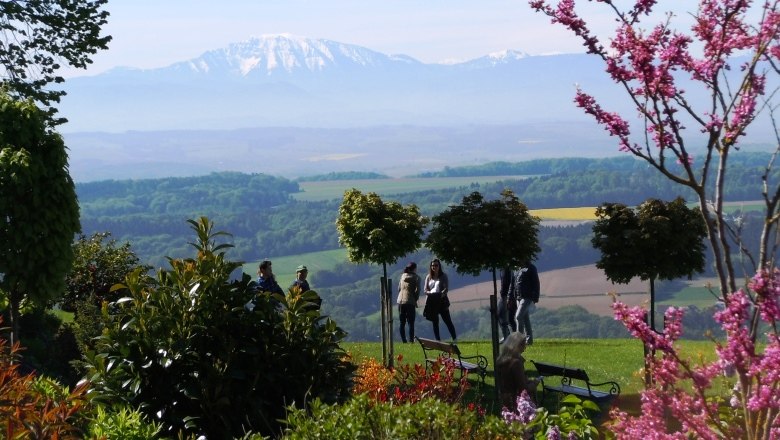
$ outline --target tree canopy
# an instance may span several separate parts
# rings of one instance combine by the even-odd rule
[[[520,266],[528,261],[533,260],[540,251],[538,240],[538,229],[540,220],[530,214],[525,204],[520,201],[511,190],[505,189],[501,194],[501,199],[485,200],[482,194],[474,192],[464,197],[460,205],[453,206],[432,218],[433,226],[425,243],[441,260],[455,265],[457,272],[478,275],[482,270],[499,268],[506,266]]]
[[[98,50],[106,49],[111,37],[101,35],[101,29],[106,24],[109,13],[101,8],[109,0],[73,0],[69,1],[0,1],[0,60],[2,81],[13,96],[32,99],[47,107],[59,101],[64,92],[47,87],[52,83],[61,83],[65,80],[58,72],[64,64],[76,68],[85,68],[92,62],[91,58]]]
[[[603,269],[610,280],[619,283],[629,283],[635,276],[643,280],[656,279],[665,279],[670,280],[684,276],[691,277],[693,273],[703,271],[705,258],[703,238],[707,235],[701,212],[696,208],[688,208],[683,199],[679,198],[667,203],[657,199],[649,199],[640,205],[636,211],[619,203],[605,203],[596,209],[597,220],[593,226],[594,236],[591,243],[603,253],[595,265],[599,268]]]
[[[399,258],[418,249],[422,242],[423,230],[429,220],[421,215],[416,205],[403,206],[396,202],[384,202],[375,192],[364,194],[354,188],[345,192],[336,223],[339,234],[339,242],[348,249],[348,257],[350,261],[357,263],[369,262],[378,264],[395,263]]]
[[[69,174],[66,150],[62,137],[49,127],[47,115],[30,101],[17,101],[6,94],[0,94],[0,276],[0,288],[9,295],[11,307],[11,322],[15,335],[18,330],[18,310],[23,299],[29,305],[46,305],[65,290],[65,277],[70,269],[73,258],[72,243],[74,235],[80,230],[79,211],[74,184]]]

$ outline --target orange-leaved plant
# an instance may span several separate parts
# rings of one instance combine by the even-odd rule
[[[61,388],[52,393],[44,392],[41,382],[47,379],[38,378],[33,374],[22,374],[19,370],[20,365],[18,361],[20,348],[18,342],[9,348],[7,339],[0,338],[0,433],[7,439],[77,439],[82,437],[77,425],[78,411],[83,408],[87,401],[86,395],[87,383],[81,383],[70,392]]]

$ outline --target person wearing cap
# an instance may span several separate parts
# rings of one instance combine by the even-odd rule
[[[296,269],[296,278],[290,286],[290,289],[298,288],[300,290],[300,294],[310,290],[309,282],[306,280],[308,272],[307,266],[303,265],[299,265]]]
[[[258,276],[256,290],[262,292],[269,292],[284,295],[284,292],[277,282],[273,274],[272,263],[269,259],[264,259],[259,265],[258,272]]]
[[[409,336],[408,343],[414,343],[415,331],[414,325],[416,316],[416,309],[421,287],[421,279],[416,273],[417,266],[415,262],[410,262],[405,267],[399,281],[397,302],[399,309],[400,329],[400,333],[403,343],[407,342],[405,327],[407,322],[409,326]]]

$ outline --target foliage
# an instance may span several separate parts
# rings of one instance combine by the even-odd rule
[[[106,49],[111,36],[100,36],[101,29],[107,22],[108,12],[100,9],[109,0],[76,0],[67,2],[26,2],[12,1],[0,2],[0,27],[3,31],[0,40],[0,57],[3,69],[2,82],[6,84],[15,96],[34,99],[46,106],[59,101],[64,92],[50,88],[50,83],[60,83],[65,80],[57,71],[65,65],[77,68],[86,68],[91,62],[91,56],[101,49]]]
[[[121,283],[128,274],[137,268],[147,270],[151,268],[140,265],[138,256],[131,250],[130,242],[126,242],[120,246],[115,239],[109,239],[111,232],[95,233],[91,236],[80,235],[73,245],[74,261],[70,272],[65,279],[67,288],[60,302],[60,307],[65,311],[76,312],[77,303],[91,299],[99,304],[103,301],[114,301],[119,298],[120,292],[110,290],[113,285]]]
[[[691,13],[690,30],[675,28],[677,16],[655,13],[656,1],[639,0],[620,7],[611,1],[600,4],[616,16],[617,26],[607,45],[592,31],[572,0],[556,1],[530,0],[531,7],[567,28],[582,40],[587,51],[603,61],[607,74],[626,94],[626,98],[636,110],[639,120],[629,121],[617,112],[611,112],[602,107],[595,97],[577,89],[575,103],[618,140],[619,149],[639,158],[661,175],[694,193],[702,210],[722,299],[737,290],[737,281],[753,271],[774,267],[776,247],[774,243],[780,208],[780,183],[773,168],[780,143],[779,136],[775,151],[762,166],[763,172],[753,184],[758,187],[747,200],[762,198],[766,208],[757,255],[740,247],[733,251],[735,235],[738,241],[739,223],[731,220],[724,209],[728,181],[737,175],[731,169],[732,157],[749,138],[750,125],[764,111],[774,120],[778,97],[776,85],[780,14],[780,3],[766,2],[756,5],[747,1],[717,0],[700,0],[696,11]],[[749,255],[754,268],[741,274],[734,264],[735,255]],[[644,21],[660,17],[658,24],[648,26]]]
[[[160,424],[149,421],[138,409],[132,409],[126,406],[112,407],[105,409],[99,405],[95,408],[94,419],[90,421],[88,429],[88,438],[99,439],[146,440],[153,439],[159,432],[161,428]]]
[[[389,402],[395,405],[412,404],[427,398],[433,398],[451,404],[462,402],[470,385],[467,376],[456,378],[459,371],[451,361],[443,357],[428,365],[417,363],[402,363],[403,355],[397,356],[398,366],[394,368],[385,368],[373,358],[364,359],[358,366],[358,372],[352,394],[365,394],[377,402]],[[471,407],[479,411],[485,412],[475,407]]]
[[[540,251],[538,240],[538,229],[539,219],[530,215],[527,208],[514,194],[511,190],[503,190],[499,200],[485,200],[481,194],[476,192],[464,197],[460,205],[453,206],[432,218],[433,226],[426,240],[427,247],[443,261],[455,264],[457,272],[477,275],[484,269],[495,269],[507,266],[518,267],[529,261],[533,260]]]
[[[606,203],[598,207],[596,213],[598,219],[593,226],[594,235],[592,239],[593,246],[599,249],[602,254],[596,266],[604,271],[609,280],[619,283],[627,283],[637,276],[643,280],[654,279],[663,279],[670,280],[684,276],[691,277],[694,272],[702,272],[705,260],[703,238],[707,235],[700,210],[688,208],[683,199],[679,198],[667,203],[656,199],[649,199],[640,205],[636,211],[618,203]]]
[[[64,291],[64,278],[70,268],[73,259],[71,245],[75,233],[79,231],[79,210],[73,182],[69,176],[66,149],[61,136],[48,128],[45,114],[31,102],[15,101],[6,94],[0,94],[0,242],[3,246],[0,258],[0,289],[8,294],[10,301],[10,320],[13,343],[19,330],[19,309],[22,303],[34,306],[47,306]],[[5,8],[11,3],[5,2],[0,7]]]
[[[524,390],[516,401],[516,408],[503,408],[501,415],[507,423],[525,425],[526,438],[533,438],[539,440],[546,440],[552,437],[560,438],[564,435],[569,438],[584,439],[600,439],[598,430],[591,419],[591,415],[600,412],[599,405],[589,400],[584,400],[572,395],[566,395],[561,401],[557,413],[552,413],[543,407],[537,407]]]
[[[403,206],[396,202],[385,202],[375,193],[364,194],[354,188],[345,192],[339,211],[336,224],[339,235],[339,243],[347,248],[349,260],[355,263],[369,262],[379,264],[392,264],[405,255],[418,249],[421,244],[423,231],[428,222],[427,218],[421,216],[416,205]]]
[[[375,358],[369,357],[364,359],[358,364],[352,391],[352,395],[365,394],[373,401],[386,401],[388,392],[394,377],[392,370],[386,367]]]
[[[93,382],[92,392],[96,397],[137,407],[148,417],[163,425],[163,435],[204,435],[217,438],[253,431],[269,434],[276,433],[286,405],[302,406],[315,397],[327,402],[339,402],[347,396],[354,368],[345,358],[337,343],[344,337],[343,331],[329,318],[322,316],[306,294],[285,296],[260,294],[255,297],[251,278],[245,274],[240,280],[231,280],[231,273],[242,264],[226,260],[225,251],[230,245],[215,242],[226,233],[213,231],[213,224],[204,217],[190,223],[198,238],[192,245],[197,252],[196,258],[170,259],[171,271],[159,270],[155,279],[136,270],[126,278],[128,296],[103,307],[104,319],[110,323],[96,344],[95,352],[87,355],[88,376]],[[254,297],[254,309],[250,312],[243,306]]]
[[[21,365],[18,361],[20,348],[18,343],[9,347],[7,340],[0,338],[0,431],[6,439],[44,439],[55,438],[72,439],[81,438],[78,427],[81,422],[80,413],[87,403],[86,394],[88,384],[82,383],[71,391],[48,378],[39,378],[31,374],[21,374],[20,369]]]
[[[669,308],[666,312],[666,325],[663,333],[654,332],[644,321],[642,309],[615,303],[615,316],[623,322],[632,334],[661,355],[647,357],[648,368],[653,378],[653,385],[642,393],[641,415],[631,416],[618,409],[612,411],[613,430],[619,438],[644,438],[650,436],[669,438],[714,438],[741,439],[778,438],[780,434],[780,416],[778,412],[776,396],[780,381],[780,339],[776,331],[780,315],[780,270],[761,271],[754,276],[747,290],[740,290],[728,296],[723,310],[714,314],[727,336],[724,342],[714,341],[717,358],[713,360],[698,359],[681,353],[677,341],[682,332],[683,309]],[[755,323],[750,319],[754,308],[768,329],[767,344],[761,352],[751,337]],[[666,423],[668,416],[680,422],[673,427]],[[718,390],[727,390],[728,395],[722,395]]]
[[[449,404],[433,398],[425,398],[414,404],[395,405],[387,402],[375,402],[365,395],[358,395],[342,405],[326,405],[315,399],[307,409],[290,409],[287,416],[285,433],[283,438],[292,440],[297,439],[371,440],[436,439],[502,440],[517,439],[523,431],[521,427],[505,423],[497,417],[492,415],[483,416],[458,404]]]
[[[21,316],[21,329],[20,338],[25,348],[21,363],[25,369],[34,370],[39,374],[54,378],[66,385],[75,385],[81,378],[80,373],[71,362],[81,358],[81,354],[75,334],[76,330],[72,323],[65,323],[50,311],[39,308],[28,310]]]

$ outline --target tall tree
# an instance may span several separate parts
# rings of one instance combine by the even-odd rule
[[[654,317],[655,313],[655,294],[654,283],[656,279],[670,280],[686,276],[690,278],[694,273],[703,272],[705,260],[704,241],[706,230],[700,210],[696,208],[688,208],[681,197],[667,203],[657,199],[648,199],[635,210],[619,203],[604,203],[596,209],[597,219],[593,226],[594,236],[592,240],[593,246],[601,251],[601,257],[595,265],[604,271],[609,280],[619,283],[629,283],[635,276],[650,283],[650,327],[655,329]]]
[[[602,107],[595,97],[577,89],[575,103],[618,139],[619,149],[636,156],[673,182],[689,188],[696,194],[706,225],[722,298],[737,290],[739,281],[753,274],[739,273],[733,262],[734,232],[737,228],[724,207],[730,160],[748,138],[749,128],[762,111],[773,118],[780,96],[776,80],[779,73],[780,1],[759,2],[726,0],[700,0],[696,11],[691,13],[690,28],[675,27],[679,18],[672,13],[656,14],[656,1],[640,1],[621,3],[610,1],[597,2],[615,15],[616,28],[607,44],[592,31],[576,6],[586,2],[531,0],[530,7],[551,17],[553,22],[565,26],[581,39],[588,52],[603,60],[607,75],[625,92],[626,99],[635,107],[638,120],[631,121]],[[756,270],[765,270],[775,265],[777,224],[780,219],[780,182],[771,178],[776,155],[780,150],[780,134],[776,133],[777,145],[761,181],[763,189],[754,196],[764,200],[766,208],[759,255],[755,257]],[[659,19],[657,24],[644,22]],[[707,99],[690,99],[702,95]]]
[[[57,72],[65,65],[76,68],[85,68],[92,62],[91,57],[101,49],[106,49],[111,36],[101,36],[101,29],[106,24],[109,13],[101,8],[109,0],[29,1],[11,0],[0,2],[0,64],[3,70],[0,77],[13,96],[32,99],[47,107],[59,101],[65,92],[48,87],[52,83],[62,83],[65,79]]]
[[[371,192],[364,194],[353,188],[346,191],[340,206],[336,223],[339,234],[339,243],[348,249],[348,259],[355,263],[363,263],[367,262],[381,264],[383,269],[382,296],[382,312],[388,312],[390,292],[387,291],[387,264],[393,264],[400,258],[418,249],[422,242],[422,233],[429,220],[421,215],[416,205],[403,206],[396,202],[385,202],[375,193]],[[387,323],[382,319],[382,337],[383,347],[387,350],[388,340],[392,342],[392,332],[387,330]],[[392,364],[392,355],[384,359],[386,364]],[[392,354],[392,347],[390,342],[390,351]]]
[[[476,275],[487,269],[491,271],[494,289],[491,298],[491,327],[494,364],[498,353],[497,308],[497,285],[496,268],[518,267],[534,259],[540,251],[538,236],[539,218],[532,216],[524,203],[520,201],[510,189],[503,189],[500,199],[486,200],[478,191],[464,197],[460,205],[453,206],[433,217],[431,230],[426,240],[427,247],[443,261],[454,265],[458,273]]]
[[[73,258],[72,243],[74,236],[79,230],[79,211],[74,184],[69,174],[66,150],[62,137],[50,128],[47,115],[30,101],[17,101],[6,94],[0,94],[0,290],[8,296],[13,343],[18,338],[20,305],[45,306],[65,291],[65,277],[70,269]]]

